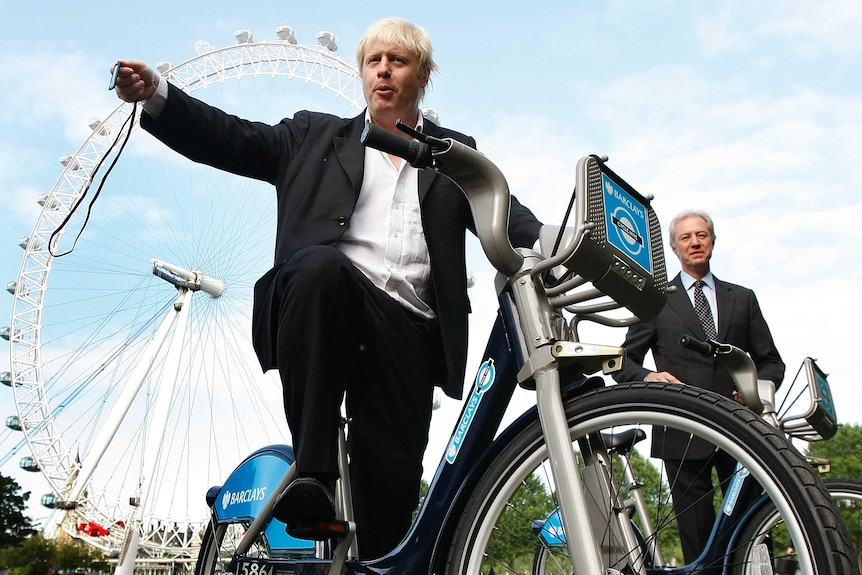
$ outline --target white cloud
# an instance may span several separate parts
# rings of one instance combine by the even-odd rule
[[[842,59],[855,59],[862,51],[862,43],[858,31],[862,25],[862,13],[856,0],[826,0],[815,2],[804,0],[793,0],[777,3],[754,3],[738,1],[711,4],[705,12],[695,17],[697,37],[705,54],[712,56],[750,51],[764,62],[774,62],[772,53],[777,48],[789,55],[808,60],[824,57],[836,57]]]
[[[107,89],[108,70],[100,70],[85,54],[78,52],[62,53],[46,52],[7,52],[0,58],[5,80],[0,80],[0,87],[5,93],[4,108],[0,113],[0,122],[20,130],[53,128],[53,132],[63,133],[70,142],[80,142],[89,134],[88,119],[99,116],[116,106],[117,100]]]
[[[732,50],[740,49],[746,45],[744,30],[737,28],[732,11],[729,7],[722,5],[717,14],[711,14],[700,19],[696,27],[697,33],[703,49],[706,54],[716,54]]]
[[[758,37],[776,37],[787,42],[801,53],[809,57],[828,56],[836,56],[840,58],[856,58],[862,51],[862,40],[858,32],[862,26],[862,13],[856,0],[828,0],[813,2],[802,0],[796,0],[775,5],[776,13],[769,15],[766,21],[755,23],[754,30]]]

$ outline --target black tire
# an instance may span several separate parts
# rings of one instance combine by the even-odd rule
[[[211,488],[206,497],[211,506],[212,516],[201,539],[194,570],[195,575],[211,575],[228,573],[227,568],[256,516],[265,508],[265,497],[279,492],[279,487],[294,460],[293,448],[288,445],[276,444],[262,447],[246,457],[221,486]],[[270,517],[249,547],[239,560],[250,559],[257,560],[307,558],[314,555],[315,547],[312,541],[301,541],[290,537],[285,533],[284,524]],[[232,507],[236,502],[233,496],[246,491],[254,491],[256,495],[247,501],[241,499],[239,508]],[[249,575],[257,575],[253,565],[247,568]]]
[[[234,553],[239,543],[249,526],[246,522],[237,523],[217,524],[210,522],[203,535],[194,571],[195,575],[223,575],[229,573],[227,569],[229,561],[233,558]],[[257,560],[265,560],[275,558],[286,558],[285,554],[277,555],[271,554],[265,535],[262,534],[243,557],[252,557]]]
[[[851,542],[860,570],[862,570],[862,480],[856,479],[831,479],[825,479],[825,485],[840,513],[848,530]]]
[[[746,554],[751,544],[767,540],[774,551],[775,574],[794,573],[795,555],[789,552],[788,536],[782,524],[781,518],[773,505],[767,504],[752,517],[741,536],[742,546],[736,551],[739,558]],[[846,479],[827,479],[823,482],[829,494],[839,511],[850,536],[851,545],[854,549],[858,568],[861,557],[859,553],[862,548],[862,480]],[[741,570],[742,575],[748,575],[749,571]]]
[[[649,433],[652,425],[663,425],[679,429],[708,440],[740,461],[769,496],[794,534],[793,541],[804,575],[858,574],[847,534],[820,478],[783,436],[746,408],[730,400],[696,387],[675,384],[633,383],[610,386],[567,400],[566,410],[574,448],[578,449],[586,443],[575,441],[590,433],[641,426]],[[546,457],[541,427],[536,419],[490,464],[467,503],[450,546],[446,572],[451,575],[479,575],[490,571],[522,573],[531,568],[537,549],[543,545],[532,529],[533,521],[543,519],[556,507],[551,495],[555,490],[549,473],[545,473]],[[657,540],[661,546],[664,533],[676,533],[670,502],[660,489],[654,503]],[[564,545],[546,549],[539,562],[543,574],[570,573],[571,565]],[[631,568],[611,559],[605,567],[627,573]],[[667,564],[673,551],[662,551]],[[599,535],[606,540],[613,540],[614,534]],[[540,503],[528,498],[530,494],[537,495]],[[647,572],[662,572],[661,567],[651,568]]]

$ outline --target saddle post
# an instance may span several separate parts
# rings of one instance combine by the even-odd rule
[[[339,479],[336,489],[336,515],[349,524],[349,534],[340,540],[334,551],[333,568],[338,561],[339,555],[343,555],[342,561],[348,556],[354,558],[358,557],[358,546],[355,534],[355,523],[351,485],[347,452],[346,429],[351,421],[343,415],[338,430],[338,459]]]
[[[348,558],[358,559],[358,546],[356,538],[356,531],[347,452],[347,445],[345,429],[350,420],[342,415],[338,429],[338,459],[339,479],[336,483],[335,501],[336,519],[332,524],[341,526],[344,530],[330,539],[316,541],[315,548],[317,557],[328,557],[331,549],[331,561],[329,565],[328,575],[343,575]],[[331,547],[333,539],[337,540],[334,547]]]

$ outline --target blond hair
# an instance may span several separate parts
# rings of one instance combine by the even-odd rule
[[[374,43],[394,44],[402,47],[418,60],[418,70],[421,78],[427,78],[430,84],[430,75],[438,70],[438,66],[434,60],[430,38],[424,29],[402,18],[390,17],[379,20],[371,25],[365,32],[357,44],[356,57],[360,72],[363,70],[365,57],[370,46]],[[424,97],[425,88],[419,97]]]

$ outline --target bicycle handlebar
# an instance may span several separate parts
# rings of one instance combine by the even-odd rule
[[[684,348],[694,351],[704,356],[716,356],[717,350],[712,341],[701,341],[689,335],[682,335],[679,344]]]
[[[431,147],[428,143],[420,141],[415,138],[409,140],[381,127],[368,123],[363,130],[359,140],[366,146],[406,159],[415,168],[425,168],[431,166],[433,162]]]
[[[525,258],[512,247],[508,234],[510,195],[507,182],[497,166],[476,150],[451,138],[440,139],[425,135],[409,128],[399,121],[397,127],[413,137],[410,141],[374,124],[367,124],[359,140],[365,145],[404,158],[417,168],[432,167],[458,185],[466,196],[472,212],[478,238],[489,261],[500,272],[509,277],[519,271]]]
[[[679,342],[681,346],[707,357],[713,357],[728,370],[744,403],[757,414],[764,414],[765,409],[770,412],[774,403],[774,384],[769,381],[762,381],[757,379],[757,369],[751,357],[743,350],[733,345],[710,339],[706,341],[699,340],[690,335],[682,335]]]

